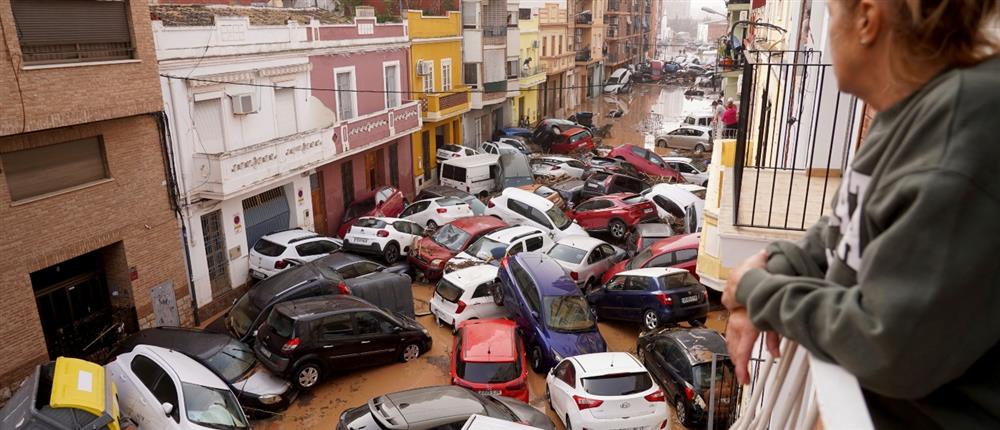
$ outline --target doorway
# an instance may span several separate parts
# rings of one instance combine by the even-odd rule
[[[221,210],[217,210],[201,216],[202,231],[213,301],[232,289],[229,273],[225,238],[223,231]]]
[[[501,129],[504,125],[504,121],[503,108],[495,108],[493,113],[494,115],[494,123],[493,130],[490,130],[491,136],[494,131]]]
[[[251,248],[263,236],[271,232],[289,229],[290,212],[289,205],[284,186],[266,191],[243,200],[242,204],[245,221],[245,230],[247,238],[247,246]]]
[[[430,180],[432,176],[431,167],[431,158],[436,155],[431,153],[430,140],[430,132],[426,130],[421,133],[421,138],[422,152],[423,156],[421,161],[422,165],[424,181]]]
[[[323,197],[323,188],[322,171],[318,171],[310,175],[310,183],[312,206],[312,211],[314,219],[314,229],[319,235],[327,236],[326,213]]]
[[[378,187],[377,158],[375,151],[370,151],[365,154],[365,166],[367,186],[367,190],[373,190]]]

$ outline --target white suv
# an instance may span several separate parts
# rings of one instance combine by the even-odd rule
[[[545,198],[528,191],[515,188],[507,188],[498,196],[490,199],[484,214],[497,217],[511,225],[525,225],[537,227],[549,233],[551,237],[557,240],[569,235],[587,235],[586,231],[564,213],[550,201]]]
[[[438,283],[430,302],[430,310],[436,319],[452,326],[454,330],[461,322],[471,319],[481,319],[504,318],[505,311],[494,303],[491,293],[491,288],[497,280],[498,267],[490,265],[477,265],[445,274]]]
[[[642,429],[652,429],[663,428],[669,424],[670,416],[667,408],[663,391],[658,387],[645,367],[629,353],[619,352],[607,352],[579,355],[564,359],[549,372],[546,378],[546,384],[550,405],[567,429],[573,430],[582,428],[604,430],[627,428]]]
[[[379,255],[383,257],[387,264],[392,265],[402,256],[407,256],[413,244],[423,236],[424,228],[413,221],[399,218],[375,217],[363,217],[356,221],[345,236],[343,243],[343,250],[352,252]]]
[[[523,251],[532,252],[546,252],[553,244],[547,233],[538,228],[529,226],[511,226],[497,230],[479,238],[464,251],[449,260],[444,269],[445,274],[475,264],[491,263],[498,266],[500,256],[512,255]]]
[[[439,226],[458,219],[474,216],[471,206],[460,199],[453,197],[440,197],[416,201],[406,207],[399,216],[400,217],[425,226],[431,229],[435,229]]]
[[[249,252],[250,275],[256,279],[264,279],[281,272],[294,264],[293,260],[300,262],[308,262],[325,256],[340,249],[343,243],[338,239],[325,237],[310,231],[299,229],[292,229],[268,234],[260,238]]]
[[[708,166],[702,160],[696,160],[686,157],[663,157],[663,160],[673,169],[679,172],[689,184],[694,184],[707,187],[709,175],[707,171]]]

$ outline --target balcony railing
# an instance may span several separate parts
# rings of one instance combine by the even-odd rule
[[[484,25],[482,27],[483,43],[491,45],[506,45],[508,28],[504,25]]]
[[[530,77],[545,72],[543,69],[537,66],[532,66],[526,67],[522,66],[520,72],[520,77],[523,78]]]
[[[575,61],[580,62],[586,62],[592,59],[590,46],[576,51]]]
[[[423,94],[420,96],[422,115],[425,119],[435,121],[454,112],[461,112],[462,108],[454,109],[469,103],[469,94],[467,88],[463,88],[448,94],[434,93],[436,94]]]
[[[734,134],[736,139],[734,174],[734,225],[783,230],[804,230],[815,221],[835,189],[858,140],[858,115],[860,104],[855,97],[842,93],[838,89],[829,64],[820,64],[821,53],[816,51],[755,51],[746,53],[746,61],[742,69],[742,90],[736,130],[722,130],[723,137]]]

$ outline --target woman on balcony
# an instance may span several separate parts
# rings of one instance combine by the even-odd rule
[[[766,332],[767,346],[775,355],[780,335],[796,341],[818,358],[833,362],[855,375],[861,386],[873,421],[877,428],[1000,428],[1000,323],[992,319],[1000,308],[1000,145],[996,132],[1000,109],[1000,60],[997,56],[998,0],[829,0],[831,53],[840,90],[856,95],[879,113],[848,169],[831,209],[798,243],[776,242],[731,272],[722,301],[731,310],[726,337],[740,381],[747,383],[747,363],[759,331]]]

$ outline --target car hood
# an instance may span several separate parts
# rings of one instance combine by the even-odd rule
[[[232,386],[237,390],[252,396],[275,395],[284,395],[291,387],[290,383],[274,375],[258,363],[255,367],[245,378],[232,382]]]
[[[519,422],[536,428],[548,430],[556,430],[553,424],[546,414],[525,403],[511,398],[500,396],[490,396],[500,402],[514,413],[518,418]]]
[[[422,238],[417,242],[416,247],[418,248],[416,253],[425,259],[428,263],[434,259],[440,258],[446,260],[454,256],[455,254],[446,248],[436,243],[430,238]]]
[[[569,357],[583,354],[603,352],[607,352],[607,344],[600,332],[595,329],[594,331],[578,333],[563,333],[552,330],[548,330],[551,343],[553,350],[563,357]]]
[[[573,221],[570,226],[568,226],[565,230],[561,230],[560,234],[564,236],[573,235],[588,235],[586,231],[575,221]]]

